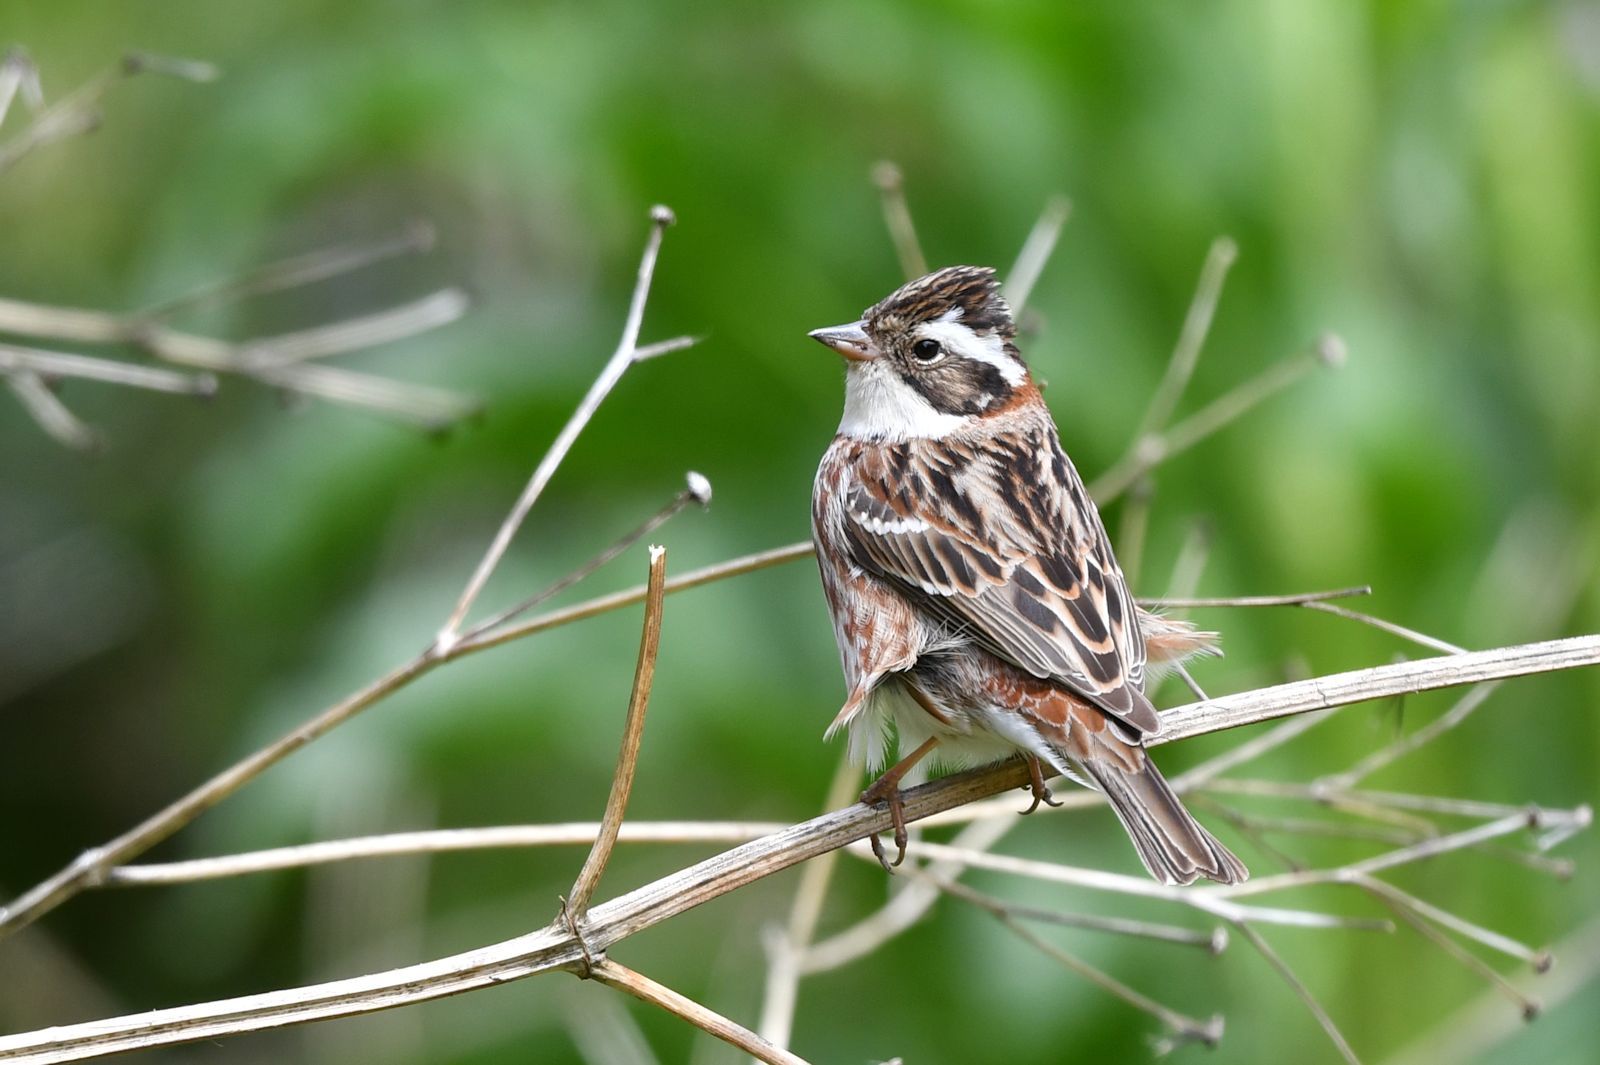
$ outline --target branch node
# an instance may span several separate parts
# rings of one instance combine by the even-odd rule
[[[569,906],[566,896],[558,896],[562,920],[580,951],[581,955],[575,973],[579,979],[587,980],[592,978],[595,964],[595,957],[578,925],[577,919]],[[601,960],[605,957],[602,951]]]
[[[105,883],[107,874],[106,851],[104,847],[96,847],[83,851],[72,864],[72,878],[85,888],[98,888]]]

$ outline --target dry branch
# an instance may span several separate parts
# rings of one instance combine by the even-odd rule
[[[558,921],[534,933],[434,961],[352,979],[0,1037],[0,1062],[70,1061],[122,1051],[180,1043],[395,1007],[576,965],[583,954],[571,932]],[[1168,724],[1154,744],[1274,719],[1288,714],[1432,689],[1600,663],[1600,634],[1376,667],[1222,697],[1177,708],[1165,715]],[[752,882],[890,827],[888,811],[856,804],[737,847],[592,908],[584,932],[590,950],[598,954],[631,935]],[[1027,771],[1020,763],[1007,762],[941,779],[906,793],[905,814],[912,821],[1026,784]],[[1177,891],[1182,900],[1209,899],[1208,908],[1228,911],[1233,918],[1255,919],[1260,907],[1244,907],[1228,896],[1261,889],[1261,880],[1232,888]],[[996,855],[964,854],[969,864],[998,864]],[[1164,885],[1142,882],[1141,894],[1160,894]],[[1363,874],[1387,867],[1381,861],[1356,867]],[[932,844],[913,844],[912,848],[937,853]],[[1413,847],[1412,859],[1428,856]]]
[[[592,848],[565,902],[572,920],[580,925],[616,843],[631,792],[661,637],[666,553],[663,547],[651,546],[649,580],[643,631],[616,769],[599,831]]]
[[[412,224],[397,238],[373,244],[331,248],[269,265],[240,278],[214,284],[141,312],[124,314],[0,299],[0,332],[46,341],[130,345],[157,359],[204,372],[191,375],[102,358],[10,345],[0,352],[0,372],[27,411],[49,435],[70,447],[87,450],[97,439],[44,384],[58,377],[80,377],[131,387],[204,395],[216,391],[216,374],[237,374],[292,394],[380,410],[437,431],[477,411],[476,401],[444,391],[326,366],[302,365],[308,361],[409,337],[458,319],[468,304],[461,291],[447,288],[406,304],[280,336],[230,342],[172,329],[167,320],[180,310],[306,284],[363,267],[388,256],[431,246],[432,229]],[[101,97],[119,80],[138,73],[152,72],[194,81],[211,81],[218,73],[208,64],[138,53],[49,106],[44,107],[36,70],[24,54],[14,51],[0,62],[0,122],[19,93],[35,112],[31,125],[0,145],[0,172],[36,148],[97,127]]]
[[[459,632],[472,606],[535,502],[601,403],[638,357],[638,340],[664,230],[676,220],[669,208],[659,206],[652,208],[650,234],[638,270],[637,279],[618,346],[534,472],[482,558],[436,640],[438,654],[446,653],[460,640]]]
[[[592,978],[651,1004],[659,1006],[770,1065],[808,1065],[803,1059],[770,1043],[749,1030],[643,975],[608,959],[594,966]]]

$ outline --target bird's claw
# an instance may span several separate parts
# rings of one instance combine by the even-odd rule
[[[897,782],[892,782],[886,787],[882,787],[885,781],[881,780],[861,793],[860,801],[868,805],[886,803],[890,814],[893,831],[893,839],[897,853],[893,861],[889,860],[879,834],[875,832],[870,835],[869,840],[874,855],[887,873],[891,873],[903,863],[909,838],[905,821],[902,794]]]
[[[1045,783],[1040,762],[1036,756],[1027,755],[1025,759],[1030,775],[1029,787],[1033,800],[1029,808],[1020,813],[1024,816],[1034,813],[1041,803],[1053,807],[1061,807],[1063,803],[1054,799],[1052,792]]]

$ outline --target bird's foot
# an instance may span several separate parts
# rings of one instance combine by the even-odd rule
[[[868,806],[886,802],[890,814],[897,854],[892,863],[888,858],[879,833],[873,832],[869,838],[874,855],[886,872],[892,873],[904,860],[908,839],[908,833],[904,817],[903,793],[899,787],[899,774],[886,774],[861,793],[860,801]]]
[[[1021,812],[1022,815],[1029,815],[1036,811],[1041,803],[1053,807],[1059,807],[1064,805],[1053,798],[1053,793],[1045,783],[1039,758],[1033,755],[1023,755],[1030,776],[1029,787],[1033,800],[1029,808]]]

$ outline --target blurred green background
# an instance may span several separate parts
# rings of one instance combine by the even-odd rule
[[[60,449],[8,401],[0,411],[0,894],[10,896],[424,646],[519,488],[615,342],[652,202],[674,207],[644,338],[701,333],[703,345],[631,370],[552,483],[479,610],[506,605],[557,577],[666,500],[691,468],[713,479],[717,502],[661,531],[674,572],[806,536],[810,477],[839,415],[841,370],[803,332],[849,318],[900,280],[867,172],[876,159],[897,160],[931,261],[1009,264],[1048,194],[1070,194],[1076,211],[1031,301],[1041,327],[1026,347],[1079,468],[1092,477],[1121,453],[1162,371],[1210,240],[1227,233],[1241,248],[1185,413],[1333,329],[1352,354],[1160,470],[1138,591],[1158,595],[1186,538],[1210,530],[1204,594],[1264,593],[1372,583],[1367,609],[1473,648],[1600,629],[1600,9],[1591,3],[931,3],[210,3],[6,3],[0,40],[30,49],[52,99],[137,48],[215,61],[225,75],[211,86],[144,77],[114,87],[99,132],[41,150],[0,176],[0,297],[132,310],[275,258],[432,220],[438,248],[324,284],[187,318],[185,327],[237,339],[302,327],[462,284],[476,305],[461,324],[338,362],[486,397],[487,413],[439,440],[348,407],[285,409],[268,390],[232,379],[212,404],[76,382],[62,394],[108,441],[92,459]],[[564,849],[411,859],[78,898],[0,949],[0,1029],[10,1031],[359,973],[480,945],[547,922],[582,853]],[[202,855],[382,830],[595,818],[604,803],[636,649],[638,612],[629,609],[450,665],[279,767],[155,853]],[[633,816],[801,820],[817,810],[839,753],[819,741],[843,688],[815,572],[806,561],[671,598]],[[814,1062],[1141,1060],[1155,1023],[1033,952],[983,915],[951,901],[872,957],[803,984],[793,1046]],[[389,1014],[146,1056],[171,1061],[579,1062],[570,1019],[600,989],[556,976]],[[1513,681],[1471,723],[1370,781],[1374,787],[1560,806],[1598,800],[1600,674]],[[1416,936],[1277,930],[1270,936],[1370,1061],[1429,1036],[1487,988]],[[1241,940],[1217,960],[1169,946],[1049,929],[1048,935],[1175,1008],[1229,1018],[1219,1061],[1336,1060],[1308,1013]],[[616,957],[749,1024],[759,1012],[763,927],[787,914],[794,870],[627,941]],[[1564,848],[1579,870],[1566,884],[1490,854],[1453,855],[1394,875],[1409,890],[1531,943],[1553,943],[1594,917],[1600,844],[1592,833]],[[1199,612],[1225,635],[1228,657],[1198,670],[1212,692],[1427,653],[1320,613]],[[1450,705],[1439,693],[1349,710],[1258,770],[1291,781],[1333,771]],[[1132,873],[1136,859],[1108,815],[1024,822],[1002,849]],[[1600,987],[1579,992],[1483,1060],[1592,1062]],[[876,868],[845,861],[823,916],[824,935],[879,906],[888,888]],[[1182,920],[1180,912],[978,875],[976,885],[1037,904]],[[662,1061],[738,1061],[673,1018],[628,1005]],[[601,897],[687,864],[710,849],[636,846],[618,853]],[[1283,850],[1321,863],[1366,852],[1347,842],[1277,837]],[[642,545],[583,587],[594,593],[644,579]],[[1233,735],[1162,750],[1169,772],[1239,740]],[[1290,900],[1373,916],[1371,900],[1328,890]],[[1204,814],[1260,873],[1275,857]]]

